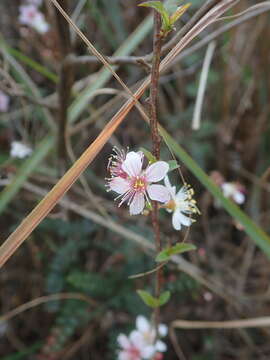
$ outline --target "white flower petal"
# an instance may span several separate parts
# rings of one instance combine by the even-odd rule
[[[146,180],[149,182],[157,182],[163,179],[166,175],[169,169],[169,164],[163,161],[158,161],[153,164],[147,167],[146,172],[145,170]]]
[[[32,149],[30,148],[26,145],[18,141],[13,141],[11,144],[10,156],[15,158],[19,158],[22,159],[28,156],[32,153]]]
[[[116,177],[111,180],[110,179],[109,186],[110,190],[117,192],[119,194],[123,194],[127,192],[130,188],[130,185],[128,181],[120,177]]]
[[[221,186],[223,193],[223,194],[225,197],[229,197],[233,196],[233,195],[235,191],[234,185],[230,183],[226,183],[226,182],[221,185]]]
[[[163,342],[159,340],[157,340],[157,342],[155,344],[155,349],[160,352],[165,352],[167,349],[167,345]]]
[[[119,334],[118,338],[117,336],[117,341],[120,346],[124,349],[126,349],[130,347],[130,342],[127,336],[123,334]]]
[[[139,331],[143,333],[148,332],[151,330],[151,324],[149,322],[144,316],[140,315],[138,317],[137,315],[136,322],[136,326]]]
[[[46,33],[49,29],[49,25],[46,21],[43,15],[44,14],[38,14],[33,21],[32,26],[33,28],[41,34],[42,34]]]
[[[156,351],[155,346],[151,345],[148,345],[144,347],[141,351],[141,352],[143,359],[151,359],[154,355]]]
[[[170,194],[168,190],[165,186],[156,184],[152,184],[154,185],[149,185],[147,188],[147,192],[150,198],[150,199],[164,203],[168,202],[170,199]]]
[[[183,224],[184,226],[188,226],[187,227],[191,225],[192,223],[192,221],[190,217],[186,216],[180,212],[179,218],[182,225]]]
[[[122,169],[131,177],[133,177],[137,176],[141,173],[142,167],[142,159],[141,155],[135,152],[129,152],[128,154],[127,152],[126,158],[122,165]]]
[[[145,154],[141,151],[138,151],[137,153],[137,155],[138,153],[143,161],[144,155]]]
[[[176,191],[176,187],[171,185],[170,181],[169,180],[168,176],[165,176],[164,181],[164,183],[170,194],[173,200],[175,197]]]
[[[172,220],[173,228],[176,230],[181,230],[181,212],[177,210],[173,212]]]
[[[168,327],[164,324],[160,324],[158,328],[159,335],[162,337],[165,337],[167,335],[168,331]]]
[[[120,351],[118,354],[118,360],[130,360],[130,354],[126,351]]]
[[[145,346],[145,340],[143,335],[140,331],[136,330],[133,330],[130,334],[129,338],[130,338],[131,343],[139,349],[142,350]]]
[[[239,191],[237,191],[233,196],[233,198],[236,203],[241,205],[242,204],[245,202],[245,197],[243,193]]]
[[[130,210],[130,215],[136,215],[141,214],[143,210],[145,205],[144,194],[142,193],[136,193],[133,198],[132,202],[130,203],[129,212]]]
[[[181,188],[176,195],[176,199],[182,201],[186,200],[188,196],[187,192],[186,191],[186,187],[185,186],[181,187]]]

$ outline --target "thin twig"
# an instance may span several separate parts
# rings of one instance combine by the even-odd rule
[[[142,66],[142,62],[143,63],[149,67],[151,65],[141,56],[106,56],[105,58],[110,65],[131,65]],[[76,66],[87,65],[91,65],[100,63],[100,60],[95,56],[88,55],[76,56],[74,55],[73,57],[69,59],[69,62]]]

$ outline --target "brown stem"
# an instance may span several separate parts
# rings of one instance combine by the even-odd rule
[[[153,53],[153,59],[151,73],[150,98],[150,126],[152,138],[153,148],[153,154],[158,160],[160,156],[160,144],[161,140],[158,131],[158,118],[157,113],[158,93],[159,69],[161,58],[161,48],[162,44],[161,27],[161,17],[159,13],[155,12],[154,17],[154,30]]]
[[[56,21],[56,25],[58,33],[58,38],[61,60],[58,89],[59,99],[58,124],[58,146],[59,162],[60,172],[64,172],[67,155],[66,150],[66,142],[65,140],[67,124],[67,113],[71,95],[71,91],[74,80],[73,73],[73,67],[71,63],[67,62],[67,59],[72,56],[72,49],[70,33],[69,27],[66,22],[64,18],[57,9],[55,9]],[[68,0],[61,0],[60,3],[64,10],[68,12]]]
[[[161,58],[162,37],[161,32],[161,17],[159,13],[155,11],[154,16],[154,29],[153,52],[153,57],[151,73],[150,96],[150,126],[153,148],[153,154],[158,160],[160,156],[160,146],[161,140],[158,131],[158,116],[157,112],[158,98],[159,69]],[[155,200],[152,203],[152,210],[151,214],[152,220],[152,224],[155,236],[156,251],[157,253],[161,251],[161,247],[160,231],[158,217],[158,204]],[[156,271],[156,278],[155,295],[157,299],[160,295],[162,283],[162,267]],[[159,307],[155,309],[154,318],[156,330],[156,336],[158,336],[158,328],[160,311]]]

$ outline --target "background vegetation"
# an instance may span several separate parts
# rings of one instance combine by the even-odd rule
[[[168,264],[165,269],[165,288],[171,291],[171,301],[162,308],[161,321],[169,325],[177,319],[219,321],[267,316],[269,309],[269,240],[263,231],[269,232],[270,215],[269,208],[269,163],[270,159],[269,108],[270,71],[269,42],[270,34],[269,15],[266,11],[221,33],[217,38],[208,76],[199,130],[191,129],[200,76],[208,43],[198,49],[194,46],[234,20],[223,20],[213,24],[198,36],[161,77],[159,97],[159,120],[180,147],[170,144],[179,161],[185,179],[194,187],[201,214],[188,234],[188,240],[199,248]],[[62,200],[0,271],[1,301],[0,334],[0,354],[2,360],[29,359],[51,360],[64,359],[116,359],[116,336],[130,331],[138,314],[150,315],[150,311],[136,294],[136,289],[152,290],[151,275],[132,280],[128,277],[154,268],[153,235],[149,218],[145,216],[130,217],[125,206],[117,208],[110,193],[106,193],[104,185],[108,158],[114,145],[138,149],[142,147],[151,149],[149,128],[135,108],[128,115],[90,166]],[[108,70],[103,68],[88,52],[85,45],[59,14],[49,0],[44,2],[42,9],[50,26],[49,31],[42,35],[18,22],[19,1],[1,0],[0,5],[0,87],[10,98],[9,111],[0,113],[0,213],[0,240],[4,241],[95,138],[124,102],[127,96]],[[152,51],[152,22],[149,9],[137,7],[137,1],[107,0],[61,1],[77,25],[102,54],[121,57],[114,66],[121,78],[131,89],[146,76],[149,70],[147,64],[138,62],[131,56],[142,57]],[[178,330],[165,340],[169,347],[164,359],[177,359],[175,350],[179,345],[188,360],[270,359],[269,328],[255,328],[250,329]],[[221,195],[206,175],[213,177],[214,171],[224,176],[225,182],[238,181],[245,190],[246,201],[241,207],[247,217]],[[173,242],[182,241],[186,231],[177,232],[172,229],[170,216],[163,211],[160,218],[163,239]],[[34,151],[29,158],[15,159],[10,156],[10,146],[15,139],[29,144]],[[190,8],[177,25],[177,29],[186,24],[205,1],[193,0]],[[254,1],[242,0],[230,10],[229,15],[237,14],[254,5]],[[171,159],[170,153],[163,142],[161,157]],[[17,314],[10,311],[30,301],[29,309],[19,308]],[[182,148],[191,156],[191,160],[181,153]],[[147,107],[147,92],[141,100]],[[181,185],[177,173],[174,180]]]

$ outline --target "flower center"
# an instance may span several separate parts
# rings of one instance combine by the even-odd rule
[[[134,191],[139,192],[143,192],[145,191],[147,186],[146,179],[143,177],[141,177],[137,176],[134,181],[132,186],[134,190]]]
[[[173,211],[175,210],[176,206],[176,205],[175,201],[171,199],[168,203],[165,204],[165,207],[170,210]]]
[[[33,19],[36,15],[36,11],[32,10],[29,10],[28,15],[30,19]]]
[[[135,360],[140,359],[141,355],[139,349],[138,350],[135,346],[131,346],[128,350],[128,354],[129,354],[131,360]]]

